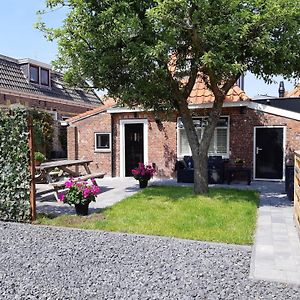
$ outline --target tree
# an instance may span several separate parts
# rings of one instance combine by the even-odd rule
[[[130,106],[141,105],[147,109],[164,110],[177,110],[182,119],[187,135],[194,161],[195,182],[194,189],[196,193],[204,193],[208,191],[207,176],[207,157],[210,141],[221,112],[224,99],[229,90],[244,72],[250,71],[267,81],[271,80],[272,75],[282,75],[286,77],[298,77],[300,73],[299,42],[299,33],[300,7],[295,0],[123,0],[118,1],[112,0],[48,0],[46,10],[64,6],[68,6],[68,13],[62,28],[52,29],[40,22],[37,27],[44,32],[48,39],[58,39],[59,51],[56,65],[64,71],[66,80],[73,84],[83,84],[84,80],[91,81],[94,87],[107,90],[109,95]],[[206,85],[213,93],[215,98],[203,136],[199,142],[188,105],[187,100],[198,77],[202,77]]]

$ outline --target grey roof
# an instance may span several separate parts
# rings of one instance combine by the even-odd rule
[[[51,97],[57,98],[62,100],[66,100],[78,103],[79,102],[86,104],[92,104],[96,105],[101,103],[97,95],[92,91],[87,91],[82,89],[76,88],[70,88],[63,82],[62,75],[54,71],[51,71],[51,88],[30,83],[22,69],[20,62],[16,59],[0,55],[0,88],[2,88],[14,91],[27,93],[35,95]]]
[[[255,103],[259,103],[271,106],[282,109],[288,110],[293,112],[300,113],[300,97],[283,97],[283,98],[263,99],[255,100]]]

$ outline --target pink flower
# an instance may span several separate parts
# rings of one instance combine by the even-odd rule
[[[93,184],[92,189],[91,191],[93,195],[95,195],[100,192],[100,187],[94,185]]]
[[[74,182],[70,180],[66,182],[65,183],[65,187],[68,188],[72,188],[70,187],[74,186]]]
[[[84,188],[83,192],[83,196],[84,198],[88,198],[90,196],[90,192],[91,192],[89,188],[85,187],[87,188]]]
[[[63,202],[65,198],[65,195],[63,193],[59,193],[58,196],[59,200]]]

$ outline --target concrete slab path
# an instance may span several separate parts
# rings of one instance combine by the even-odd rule
[[[300,284],[300,241],[293,217],[293,203],[289,201],[284,191],[284,187],[283,183],[267,182],[260,182],[256,188],[260,193],[260,204],[258,212],[257,226],[256,231],[251,264],[250,277],[256,279],[262,279],[296,284]]]

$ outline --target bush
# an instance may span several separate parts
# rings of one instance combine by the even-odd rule
[[[46,159],[45,155],[43,153],[39,152],[35,152],[34,155],[34,159],[37,161],[44,162]]]
[[[0,111],[0,166],[0,219],[4,220],[19,221],[30,221],[30,183],[29,160],[28,132],[27,119],[27,111],[20,109],[12,109],[14,110]]]

